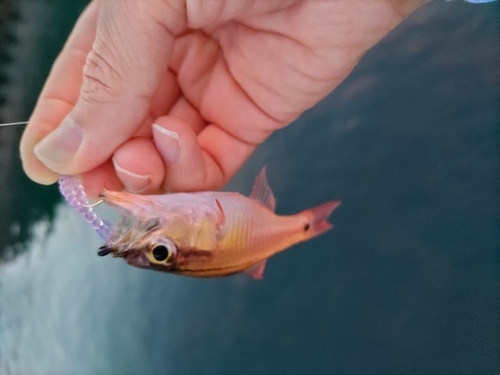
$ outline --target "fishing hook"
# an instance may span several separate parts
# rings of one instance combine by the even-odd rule
[[[100,200],[92,204],[85,204],[81,206],[88,208],[92,208],[97,206],[104,202],[103,198],[102,200],[101,198]]]

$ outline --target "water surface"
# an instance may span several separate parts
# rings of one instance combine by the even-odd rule
[[[48,197],[55,191],[26,182],[19,186],[20,167],[15,156],[3,180],[15,179],[16,184],[4,184],[0,193],[5,202],[32,196],[27,206],[41,213],[31,217],[28,210],[1,210],[2,220],[29,228],[24,251],[17,251],[0,265],[0,374],[108,374],[345,373],[349,374],[454,373],[494,374],[500,365],[499,344],[500,323],[499,222],[499,36],[500,2],[482,5],[437,2],[421,9],[365,56],[349,78],[325,100],[262,145],[226,189],[249,193],[254,177],[265,163],[280,213],[292,213],[332,199],[340,199],[344,204],[331,216],[336,228],[327,234],[269,259],[263,281],[257,282],[242,274],[220,279],[200,280],[136,269],[117,259],[96,257],[100,239],[65,205],[54,205]],[[7,49],[14,60],[6,64],[14,81],[2,88],[9,100],[0,113],[9,122],[24,118],[6,118],[10,107],[27,116],[57,48],[46,50],[42,46],[63,42],[63,33],[42,31],[34,44],[25,36],[44,29],[49,21],[66,32],[83,4],[45,1],[35,16],[27,10],[35,2],[20,0],[17,11],[20,17],[12,27],[19,40]],[[25,90],[14,79],[23,75],[17,72],[36,75]],[[2,253],[17,238],[14,233]]]

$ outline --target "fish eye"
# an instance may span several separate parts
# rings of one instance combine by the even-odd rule
[[[167,247],[162,245],[154,247],[153,252],[152,251],[154,258],[158,261],[163,261],[167,259],[169,255],[169,251]]]
[[[172,262],[176,253],[176,249],[175,244],[169,241],[167,242],[162,241],[162,243],[154,246],[151,250],[149,258],[153,263],[162,264],[168,264]]]
[[[308,231],[310,228],[310,224],[308,223],[304,225],[304,231]]]

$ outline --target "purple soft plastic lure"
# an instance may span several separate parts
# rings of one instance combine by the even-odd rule
[[[59,190],[68,203],[79,213],[83,216],[86,221],[91,224],[98,234],[106,241],[109,239],[112,233],[111,228],[109,223],[100,219],[89,205],[89,203],[84,189],[78,176],[61,175],[59,182]]]

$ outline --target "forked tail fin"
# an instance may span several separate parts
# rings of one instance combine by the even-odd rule
[[[334,210],[340,205],[341,201],[331,201],[304,211],[304,213],[308,215],[311,218],[309,223],[305,227],[308,239],[319,235],[327,231],[333,227],[333,225],[327,221],[328,218],[332,212]]]

